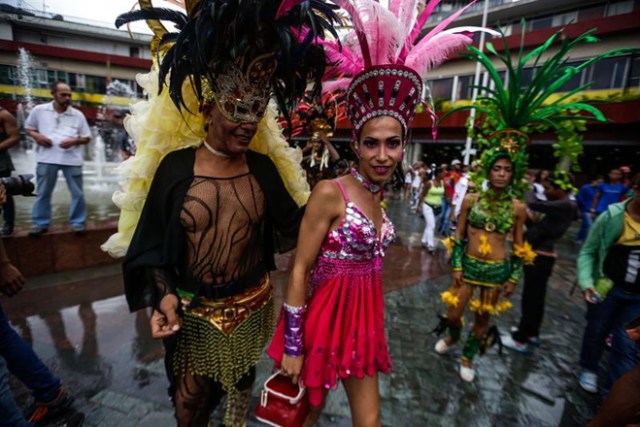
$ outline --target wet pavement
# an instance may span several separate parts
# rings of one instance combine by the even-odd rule
[[[473,384],[462,383],[457,374],[460,345],[449,355],[441,356],[432,351],[437,338],[431,333],[443,308],[438,294],[448,288],[450,277],[443,248],[432,257],[419,245],[424,222],[400,202],[390,202],[389,215],[398,228],[400,238],[387,252],[384,273],[386,324],[390,348],[395,367],[391,375],[381,377],[382,421],[384,426],[582,426],[591,418],[597,399],[581,391],[577,383],[577,360],[584,323],[584,307],[578,292],[569,296],[575,277],[574,261],[578,248],[572,242],[575,230],[571,230],[560,245],[560,256],[550,283],[541,337],[543,345],[531,355],[516,354],[505,349],[501,355],[493,347],[475,363],[477,375]],[[62,378],[76,398],[76,408],[86,414],[85,426],[174,426],[171,407],[167,397],[161,344],[150,338],[147,312],[129,313],[123,296],[119,265],[80,271],[32,278],[24,290],[12,299],[2,298],[2,303],[12,323],[53,371]],[[329,395],[320,426],[350,426],[349,407],[342,387]],[[286,282],[289,256],[278,258],[279,270],[272,275],[279,307]],[[518,322],[520,300],[518,291],[513,299],[514,309],[494,320],[503,333]],[[258,368],[258,379],[254,389],[254,405],[262,382],[271,370],[272,363],[264,356]],[[29,393],[16,381],[12,382],[20,403],[26,404]],[[263,425],[251,419],[249,426]]]

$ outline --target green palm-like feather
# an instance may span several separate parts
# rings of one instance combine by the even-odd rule
[[[591,121],[607,122],[606,116],[594,105],[572,100],[574,96],[588,88],[592,83],[587,83],[560,95],[553,101],[549,101],[550,97],[559,91],[568,81],[588,67],[606,58],[640,52],[640,49],[632,48],[615,49],[594,57],[578,65],[571,65],[569,53],[580,44],[599,42],[594,35],[597,29],[592,29],[572,39],[563,38],[561,30],[552,35],[541,45],[525,54],[524,49],[524,31],[519,49],[512,52],[503,33],[503,50],[499,54],[491,42],[486,43],[487,54],[472,46],[468,46],[463,56],[481,64],[488,74],[493,84],[493,88],[482,85],[471,86],[485,92],[486,96],[479,97],[474,104],[456,107],[442,116],[440,123],[452,114],[460,111],[475,110],[482,114],[480,123],[470,130],[486,153],[481,156],[481,161],[489,159],[498,146],[494,146],[496,139],[488,137],[498,130],[513,129],[528,133],[550,129],[558,135],[558,141],[554,146],[555,155],[570,158],[574,163],[582,151],[580,132],[585,130],[584,122]],[[508,81],[505,86],[498,70],[489,55],[497,59],[497,63],[504,66]],[[527,85],[523,84],[524,70],[531,67],[535,73]],[[526,162],[527,157],[524,150],[511,158],[515,162]],[[557,51],[549,56],[549,48],[557,45]],[[519,164],[517,168],[521,173],[527,165]],[[526,27],[522,20],[522,28]],[[517,192],[523,189],[518,187]]]
[[[563,121],[574,115],[578,121],[578,112],[587,113],[593,116],[580,115],[580,120],[586,117],[590,120],[607,121],[596,107],[585,103],[567,103],[570,98],[590,86],[590,82],[564,94],[549,104],[548,99],[573,77],[587,67],[609,57],[638,52],[638,49],[630,48],[612,50],[590,59],[579,65],[569,65],[569,53],[580,44],[598,42],[593,28],[573,39],[563,39],[556,53],[542,61],[546,53],[562,37],[562,29],[550,37],[542,44],[525,55],[523,42],[516,53],[510,50],[503,33],[503,52],[499,54],[491,42],[486,43],[486,51],[498,59],[499,63],[503,64],[508,77],[508,83],[506,88],[499,72],[489,56],[475,47],[469,46],[464,56],[480,63],[487,72],[494,85],[494,89],[483,85],[472,86],[492,96],[481,100],[485,107],[481,107],[479,101],[475,105],[454,108],[442,117],[441,122],[454,112],[473,109],[492,116],[498,123],[498,129],[510,128],[522,129],[533,125],[544,118],[544,122],[549,125],[556,120]],[[522,83],[523,71],[530,67],[537,71],[526,88]],[[568,111],[572,111],[570,115],[564,114]],[[522,35],[524,41],[524,31]]]

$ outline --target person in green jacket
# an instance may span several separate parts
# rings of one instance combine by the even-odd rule
[[[587,305],[587,325],[584,333],[580,358],[581,373],[579,378],[580,386],[587,391],[594,393],[598,391],[597,376],[599,364],[607,334],[612,333],[612,346],[609,359],[607,381],[604,391],[604,395],[617,379],[637,365],[639,360],[637,347],[624,331],[625,324],[640,316],[640,196],[640,173],[633,178],[632,186],[636,196],[623,202],[610,205],[596,220],[578,257],[578,282],[583,291]]]

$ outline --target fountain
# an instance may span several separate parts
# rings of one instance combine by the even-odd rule
[[[33,82],[32,76],[33,70],[33,59],[30,53],[25,48],[19,48],[17,67],[17,76],[20,87],[24,89],[23,101],[18,103],[16,115],[18,126],[20,133],[20,146],[28,150],[33,149],[35,143],[33,139],[28,136],[24,130],[24,123],[28,114],[32,110],[34,103],[32,94]]]
[[[30,53],[25,49],[21,47],[19,50],[19,56],[17,64],[18,79],[22,88],[24,89],[24,94],[23,99],[25,106],[25,113],[29,113],[34,106],[32,92],[33,83],[32,85],[33,59]]]
[[[107,89],[107,95],[112,96],[116,96],[130,98],[132,99],[136,97],[136,93],[132,90],[130,86],[124,83],[123,83],[116,79],[112,82],[108,84]]]

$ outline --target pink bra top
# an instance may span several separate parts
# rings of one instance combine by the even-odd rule
[[[341,182],[335,180],[346,203],[346,212],[337,229],[328,233],[321,247],[319,257],[334,259],[341,259],[357,261],[383,257],[385,250],[396,238],[395,228],[383,210],[383,222],[381,228],[381,238],[378,239],[376,228],[373,223],[348,197]]]

